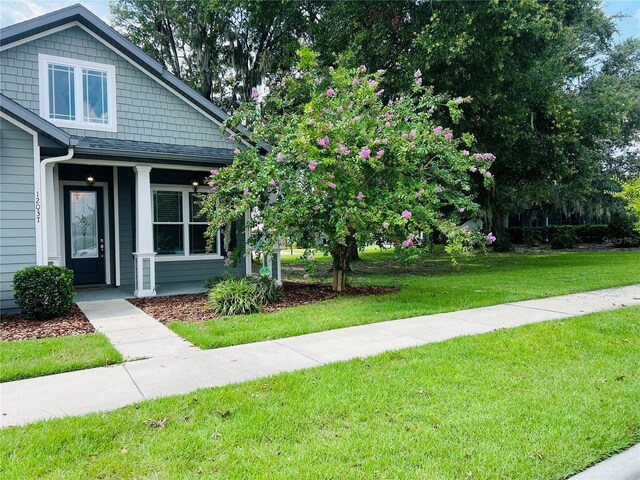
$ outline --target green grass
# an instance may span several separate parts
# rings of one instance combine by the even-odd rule
[[[0,432],[0,469],[6,478],[171,478],[375,479],[562,479],[640,440],[640,308],[628,308],[467,337],[223,387],[146,402],[107,413],[53,420]]]
[[[393,261],[391,252],[371,250],[362,254],[363,261],[354,265],[355,275],[351,277],[354,283],[400,286],[399,293],[370,297],[346,297],[305,306],[285,309],[277,313],[246,315],[211,319],[202,323],[175,322],[168,324],[170,328],[200,348],[212,348],[285,337],[374,322],[492,305],[520,300],[545,297],[631,284],[640,283],[640,251],[625,251],[479,255],[463,262],[458,268],[452,267],[447,256],[440,253],[421,260],[411,267],[402,267]],[[284,263],[283,268],[289,278],[300,278],[303,272],[296,263]]]
[[[103,366],[120,362],[122,358],[118,351],[112,346],[103,334],[89,334],[87,335],[68,336],[29,340],[13,341],[0,343],[0,382],[16,380],[88,368]]]

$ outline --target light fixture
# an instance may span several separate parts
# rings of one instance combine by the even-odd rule
[[[196,193],[197,193],[200,183],[198,179],[195,177],[194,176],[191,180],[191,184],[193,188],[193,192]]]
[[[92,186],[95,184],[95,177],[92,171],[89,170],[86,175],[86,179],[85,180],[87,185],[91,187]]]

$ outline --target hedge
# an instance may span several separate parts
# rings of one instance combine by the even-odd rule
[[[602,243],[616,237],[610,225],[603,224],[583,225],[552,225],[544,227],[510,227],[506,230],[510,237],[511,242],[518,244],[527,243],[535,243],[536,240],[542,243],[551,243],[555,237],[561,234],[568,235],[572,232],[578,237],[580,243]]]

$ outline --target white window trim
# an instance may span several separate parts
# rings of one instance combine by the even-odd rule
[[[158,262],[204,260],[221,260],[225,258],[220,254],[221,248],[221,233],[219,229],[216,234],[216,253],[196,254],[190,254],[189,247],[189,229],[187,227],[191,224],[206,224],[206,222],[190,222],[189,207],[189,193],[193,192],[192,187],[188,186],[163,185],[151,184],[152,208],[155,208],[153,202],[153,196],[155,191],[182,192],[182,222],[156,222],[152,220],[152,224],[182,225],[184,251],[184,255],[155,255],[155,261]]]
[[[39,68],[39,82],[40,116],[55,125],[60,127],[112,132],[117,132],[116,89],[116,77],[115,66],[42,54],[38,54]],[[48,64],[68,66],[74,68],[74,83],[76,120],[66,120],[49,118]],[[107,72],[108,113],[109,119],[109,124],[92,123],[84,121],[83,89],[82,68],[87,68]]]

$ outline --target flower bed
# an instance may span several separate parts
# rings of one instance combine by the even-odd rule
[[[207,320],[218,315],[207,305],[207,294],[202,293],[143,298],[133,298],[128,300],[134,305],[164,324],[175,321],[199,322]],[[266,305],[262,311],[270,313],[279,311],[284,308],[305,305],[342,296],[361,296],[391,293],[398,291],[396,287],[358,285],[350,287],[343,293],[334,292],[330,285],[289,282],[284,282],[282,294],[279,300]]]
[[[77,305],[74,305],[69,313],[65,315],[46,320],[39,320],[27,319],[21,315],[17,314],[2,315],[0,322],[0,341],[25,340],[93,333],[94,329],[92,325]]]

